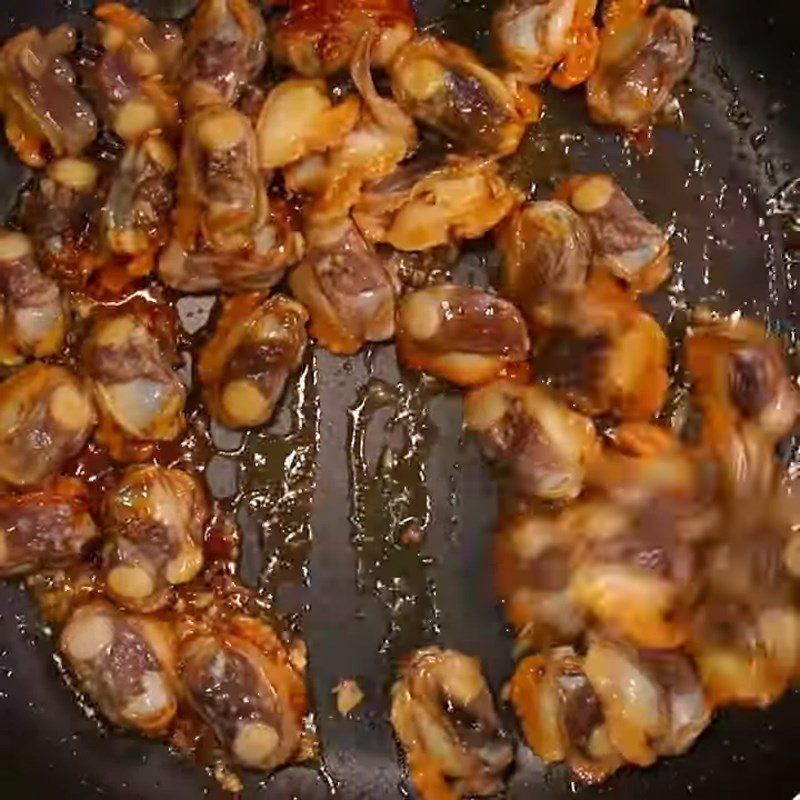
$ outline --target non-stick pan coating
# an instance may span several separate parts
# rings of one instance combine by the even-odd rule
[[[257,578],[275,541],[291,530],[301,537],[308,514],[314,545],[299,550],[306,560],[277,590],[277,605],[297,615],[310,649],[310,670],[324,765],[285,769],[265,782],[248,776],[245,797],[314,800],[330,797],[390,800],[408,795],[387,718],[387,690],[396,656],[418,644],[436,641],[480,656],[496,689],[511,672],[510,643],[494,603],[485,558],[495,499],[492,483],[473,443],[461,436],[460,397],[446,393],[424,398],[414,390],[384,392],[399,381],[391,348],[384,347],[367,356],[339,359],[317,352],[306,376],[304,396],[288,398],[284,415],[289,436],[253,440],[286,453],[299,443],[303,460],[289,505],[275,521],[265,548],[258,532],[268,513],[246,522],[245,577]],[[673,225],[678,271],[671,295],[657,298],[654,306],[672,331],[679,333],[685,305],[701,301],[765,318],[793,344],[800,300],[797,289],[800,238],[789,214],[767,214],[791,208],[789,193],[780,191],[800,170],[800,54],[796,46],[800,12],[784,0],[696,0],[701,23],[698,60],[684,104],[687,130],[664,129],[655,133],[652,156],[641,156],[611,132],[596,132],[587,123],[582,97],[550,94],[548,118],[533,134],[515,170],[518,181],[546,192],[548,176],[569,169],[610,170],[656,222]],[[210,777],[157,744],[105,731],[81,711],[60,678],[49,641],[22,589],[12,583],[0,586],[0,798],[192,799],[223,794]],[[768,711],[724,713],[686,757],[670,759],[647,771],[624,771],[601,788],[577,790],[580,795],[654,799],[751,797],[790,800],[800,791],[800,764],[796,745],[800,697],[794,693]],[[425,0],[415,3],[421,24],[432,23],[454,38],[485,48],[492,3]],[[79,15],[88,4],[78,0],[2,0],[0,37],[35,23],[44,28]],[[522,747],[507,797],[548,800],[573,793],[563,772],[547,770]],[[404,482],[411,486],[409,497],[389,511],[416,519],[431,517],[420,554],[409,554],[386,545],[385,528],[393,520],[384,501]],[[368,697],[350,719],[339,718],[331,691],[341,677],[356,677]],[[25,176],[5,149],[0,167],[0,204],[9,209]],[[484,246],[468,250],[460,275],[484,281],[496,266]],[[392,480],[375,483],[373,456],[387,444],[398,454]],[[214,466],[215,489],[223,495],[240,468],[235,457]],[[368,420],[366,465],[348,456],[352,441]],[[255,477],[277,478],[274,464]],[[394,573],[406,582],[397,589],[387,579]],[[384,423],[395,414],[394,431],[384,434]]]

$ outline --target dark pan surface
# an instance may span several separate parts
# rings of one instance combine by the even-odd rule
[[[219,442],[229,455],[217,456],[206,472],[217,495],[239,497],[245,539],[243,575],[274,595],[279,609],[295,616],[309,644],[311,680],[322,747],[322,764],[287,769],[266,781],[246,778],[246,798],[388,800],[408,795],[387,719],[387,690],[397,656],[431,640],[481,656],[495,689],[510,675],[510,648],[484,566],[487,538],[495,511],[495,490],[473,444],[462,436],[459,396],[420,386],[417,378],[398,375],[391,347],[347,360],[317,352],[274,427],[243,442]],[[547,193],[549,176],[571,169],[610,170],[656,222],[673,225],[677,269],[671,290],[654,300],[661,318],[678,334],[687,303],[706,302],[721,310],[740,310],[766,319],[794,345],[799,310],[800,238],[800,189],[780,192],[800,170],[800,54],[795,45],[800,12],[784,0],[696,0],[701,26],[698,62],[684,104],[686,130],[658,130],[650,157],[638,154],[614,134],[589,128],[581,96],[549,96],[548,115],[511,168],[522,185]],[[223,797],[212,778],[159,745],[105,731],[81,711],[60,679],[50,643],[22,589],[10,583],[0,586],[0,798],[106,798],[125,799]],[[765,713],[735,711],[722,716],[688,756],[667,761],[643,772],[624,771],[602,788],[576,790],[579,796],[653,799],[753,797],[790,800],[800,792],[796,737],[800,698],[796,692]],[[416,4],[419,18],[455,38],[484,48],[491,3],[424,0]],[[34,23],[44,27],[81,14],[83,0],[2,0],[0,37]],[[560,771],[547,771],[522,747],[508,798],[556,799],[576,792]],[[341,677],[356,677],[368,697],[349,720],[338,717],[331,691]],[[495,264],[484,246],[466,252],[458,277],[478,282],[491,277]],[[6,153],[0,168],[0,204],[9,209],[24,175]],[[404,525],[428,523],[421,549],[394,547],[392,538]],[[291,569],[271,568],[282,561],[290,554]]]

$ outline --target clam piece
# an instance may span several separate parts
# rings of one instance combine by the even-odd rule
[[[325,83],[322,79],[290,78],[280,83],[270,91],[259,114],[256,131],[258,140],[259,159],[262,169],[267,170],[285,166],[313,153],[325,150],[339,144],[355,125],[359,117],[360,103],[357,96],[351,94],[335,106],[329,98]]]
[[[203,539],[205,527],[210,515],[209,503],[197,479],[182,471],[155,466],[135,466],[127,469],[119,482],[104,499],[102,515],[103,526],[108,538],[104,551],[106,585],[109,595],[119,604],[136,611],[151,612],[165,605],[169,598],[171,586],[187,583],[198,574],[203,564]]]
[[[523,87],[509,78],[505,80],[483,65],[471,51],[457,44],[428,35],[413,39],[401,49],[388,68],[391,79],[393,93],[399,104],[414,117],[438,130],[464,152],[489,156],[504,156],[516,151],[528,124],[539,118],[539,101]]]
[[[599,453],[599,443],[591,420],[572,410],[558,400],[545,388],[534,385],[524,386],[506,381],[498,381],[471,392],[466,399],[464,409],[466,427],[478,435],[484,454],[508,472],[511,490],[520,496],[550,500],[571,500],[582,491],[587,464]]]
[[[217,636],[202,636],[191,640],[181,653],[181,675],[184,693],[189,703],[214,732],[218,740],[236,763],[250,769],[269,772],[292,760],[296,756],[301,743],[302,719],[306,710],[305,690],[302,677],[289,662],[280,643],[274,635],[272,646],[261,646],[242,636],[227,632]]]
[[[593,252],[593,269],[607,273],[622,281],[633,291],[647,293],[655,291],[671,274],[669,245],[665,233],[642,215],[613,179],[609,175],[596,174],[574,176],[558,187],[556,194],[568,202],[585,221],[591,233]]]
[[[288,64],[300,74],[309,77],[318,77],[346,70],[352,59],[359,40],[365,32],[375,37],[374,60],[376,67],[387,67],[400,48],[415,34],[415,24],[413,11],[408,0],[304,0],[289,0],[287,14],[276,24],[272,41],[276,58]]]
[[[464,387],[478,386],[500,377],[507,368],[521,365],[528,357],[530,344],[524,321],[518,310],[507,301],[478,288],[444,284],[413,292],[405,296],[400,303],[397,316],[397,357],[405,367],[425,371]]]
[[[540,201],[527,204],[518,208],[502,222],[496,233],[496,241],[502,255],[502,294],[517,304],[531,322],[547,327],[555,325],[585,287],[591,262],[592,249],[590,233],[587,226],[569,206],[559,201]]]
[[[41,570],[64,567],[79,560],[85,547],[98,537],[100,533],[89,512],[85,486],[77,479],[61,478],[47,490],[0,497],[0,576],[27,574]]]
[[[63,25],[44,36],[34,27],[7,41],[0,51],[0,107],[5,119],[5,130],[9,143],[23,162],[32,168],[42,168],[51,157],[77,156],[96,138],[97,120],[91,107],[75,88],[75,75],[66,57],[75,47],[76,33]]]
[[[525,513],[504,520],[493,538],[493,555],[494,581],[498,597],[502,602],[506,619],[514,629],[520,646],[538,648],[568,643],[577,639],[585,627],[585,613],[572,601],[569,591],[571,541],[564,534],[555,517],[545,514]]]
[[[62,347],[68,323],[68,312],[58,284],[50,277],[43,274],[35,258],[32,240],[20,233],[0,229],[0,363],[10,365],[19,363],[27,358],[42,358],[57,353]]]
[[[549,763],[565,761],[579,779],[589,783],[603,781],[620,767],[623,761],[611,740],[601,700],[587,677],[582,660],[571,647],[557,647],[540,655],[530,656],[520,662],[509,684],[509,697],[521,724],[526,741],[537,756]]]
[[[184,85],[182,101],[186,110],[219,103],[231,105],[236,101],[244,85],[256,78],[265,64],[267,52],[265,23],[260,11],[250,0],[201,0],[190,21],[180,73]]]
[[[217,105],[200,109],[187,121],[181,156],[176,227],[172,241],[162,253],[159,263],[160,276],[168,286],[187,292],[210,291],[249,291],[269,288],[281,279],[285,270],[302,253],[302,238],[292,230],[289,213],[277,200],[271,203],[267,197],[265,180],[259,172],[256,136],[249,118],[236,110]]]
[[[710,722],[710,710],[694,667],[685,655],[674,651],[639,651],[628,645],[611,639],[595,637],[590,642],[584,661],[584,671],[601,703],[610,741],[626,761],[642,766],[652,764],[659,755],[671,755],[685,752]]]
[[[169,81],[180,57],[182,38],[177,27],[168,23],[154,23],[121,3],[112,2],[99,5],[94,12],[98,21],[94,37],[102,51],[98,57],[87,60],[82,69],[83,78],[106,125],[126,143],[136,143],[154,132],[177,128],[180,120],[178,100]]]
[[[79,379],[67,369],[36,362],[20,370],[0,384],[0,483],[6,483],[16,487],[34,486],[57,474],[65,463],[82,449],[95,425],[95,413],[89,392]]]
[[[230,428],[247,428],[262,425],[270,420],[290,376],[301,365],[307,341],[306,324],[310,315],[302,305],[280,294],[266,299],[262,294],[237,295],[226,302],[214,333],[200,353],[198,369],[206,403],[215,418]]]
[[[356,47],[351,66],[351,76],[364,102],[357,123],[344,137],[339,144],[323,153],[312,154],[287,167],[284,172],[284,179],[288,190],[314,198],[304,209],[305,219],[314,223],[328,222],[347,216],[360,196],[363,186],[387,176],[393,172],[402,160],[414,150],[418,142],[416,128],[413,121],[394,101],[379,95],[375,87],[371,71],[373,55],[378,46],[372,34],[366,33]]]
[[[172,632],[168,625],[154,619],[123,613],[104,601],[95,601],[78,608],[70,617],[60,636],[59,648],[77,679],[80,687],[108,720],[116,725],[155,737],[165,733],[177,711],[177,698],[175,672],[175,644]]]
[[[648,3],[639,3],[634,14],[624,13],[624,3],[611,2],[605,12],[597,68],[587,82],[587,103],[593,120],[631,130],[647,128],[666,107],[676,84],[685,78],[691,68],[695,53],[693,39],[697,19],[685,10],[659,7],[649,15],[644,12]]]
[[[550,82],[562,89],[571,88],[587,80],[594,70],[599,49],[599,35],[593,20],[598,0],[506,0],[494,14],[492,22],[492,33],[500,54],[508,66],[516,71],[524,82],[533,84],[540,83],[549,77]]]
[[[101,437],[114,453],[118,453],[118,447],[125,438],[147,442],[173,440],[181,433],[185,423],[183,413],[186,396],[185,388],[173,369],[168,356],[167,343],[162,343],[137,316],[131,313],[124,313],[100,319],[95,323],[83,348],[83,367],[91,381],[102,420]]]
[[[498,224],[518,203],[517,193],[503,180],[496,163],[451,156],[436,166],[420,162],[403,165],[384,179],[367,187],[353,209],[353,218],[367,240],[374,243],[383,242],[403,251],[426,250],[466,239],[479,238]]]
[[[98,236],[99,210],[102,203],[102,194],[98,189],[100,170],[96,163],[88,159],[67,157],[53,161],[44,173],[40,175],[32,190],[24,196],[21,216],[23,227],[32,239],[38,261],[44,269],[56,275],[67,284],[82,287],[92,273],[103,262],[98,249]]]
[[[304,260],[290,273],[289,284],[293,294],[308,310],[310,318],[310,335],[332,352],[342,354],[355,353],[366,343],[389,340],[395,334],[395,299],[399,289],[385,262],[365,241],[350,219],[313,227],[308,233],[309,248]]]
[[[412,780],[423,798],[482,796],[493,795],[503,788],[503,775],[513,760],[513,749],[496,713],[492,696],[483,676],[479,661],[456,651],[432,647],[416,651],[408,657],[392,690],[391,722],[406,754]]]
[[[106,246],[110,252],[127,262],[127,274],[133,278],[149,273],[154,265],[156,254],[168,239],[175,193],[177,157],[170,145],[161,136],[151,136],[138,145],[130,146],[123,156],[112,179],[101,213],[101,224]]]

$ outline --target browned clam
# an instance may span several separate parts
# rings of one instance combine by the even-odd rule
[[[176,225],[172,239],[159,258],[159,275],[169,286],[184,291],[246,291],[268,288],[280,280],[287,266],[296,260],[302,249],[302,238],[292,230],[288,212],[279,202],[268,200],[264,177],[259,173],[256,137],[248,117],[233,109],[219,105],[206,107],[193,114],[186,124],[181,158]]]
[[[37,362],[22,369],[0,383],[0,482],[17,487],[34,486],[57,474],[65,463],[82,449],[95,425],[95,412],[88,390],[74,374],[62,367],[45,365]]]
[[[89,512],[85,485],[77,479],[61,478],[46,490],[0,497],[0,575],[16,575],[65,566],[79,560],[85,547],[98,537],[100,533]]]
[[[0,229],[0,363],[11,365],[31,357],[40,358],[52,355],[60,350],[66,333],[68,318],[67,308],[57,283],[50,277],[43,274],[34,257],[32,241],[22,234]]]
[[[257,620],[237,617],[219,633],[198,636],[189,640],[181,651],[181,682],[186,700],[214,732],[219,743],[236,763],[249,769],[271,771],[295,758],[302,743],[303,721],[307,708],[303,676],[290,661],[282,644],[272,629]]]
[[[539,116],[539,104],[536,98],[510,78],[504,80],[481,63],[471,51],[446,40],[427,35],[412,40],[402,48],[389,66],[393,93],[400,105],[417,119],[434,127],[465,152],[490,156],[502,156],[514,152],[518,147],[527,125]]]
[[[219,103],[231,105],[237,100],[245,84],[256,77],[264,66],[267,52],[266,41],[266,27],[260,11],[250,0],[202,0],[192,17],[186,38],[183,60],[180,69],[180,76],[183,82],[183,103],[186,110]]]
[[[413,36],[415,29],[413,10],[408,0],[289,0],[287,14],[276,26],[273,37],[273,45],[276,56],[304,76],[315,77],[332,74],[348,67],[359,40],[364,33],[371,33],[375,38],[374,60],[377,67],[387,66],[401,46]]]
[[[168,601],[171,587],[190,581],[198,574],[203,564],[203,535],[210,513],[207,499],[197,480],[186,472],[155,466],[129,467],[103,501],[103,524],[108,537],[104,550],[107,593],[119,604],[136,611],[149,612],[161,607]]]
[[[34,27],[7,41],[0,52],[0,109],[5,119],[5,131],[9,142],[21,160],[30,167],[41,168],[52,157],[77,156],[96,138],[97,120],[91,107],[75,88],[75,75],[66,57],[76,46],[76,32],[66,26],[60,26],[44,36]]]
[[[390,339],[395,333],[395,298],[399,288],[384,260],[365,241],[350,219],[315,226],[308,232],[309,248],[303,260],[290,274],[289,282],[293,293],[307,308],[310,316],[310,335],[334,353],[354,353],[366,343]]]
[[[412,781],[425,799],[492,795],[503,787],[503,774],[513,759],[513,749],[501,725],[478,661],[455,651],[431,647],[414,652],[406,661],[392,691],[391,722],[407,756]]]
[[[133,729],[148,735],[162,735],[173,719],[177,710],[177,688],[175,676],[175,645],[172,633],[168,625],[153,618],[136,616],[119,611],[105,601],[95,601],[77,608],[66,623],[59,640],[59,649],[77,678],[79,686],[107,719],[120,727]]]
[[[530,344],[524,321],[518,310],[510,302],[477,288],[443,284],[409,293],[400,302],[397,315],[397,351],[400,362],[408,368],[425,371],[464,387],[478,386],[499,377],[506,371],[522,367],[527,360]]]
[[[300,366],[305,350],[308,313],[302,305],[282,295],[269,297],[259,294],[238,295],[226,301],[214,334],[200,352],[198,370],[207,405],[213,416],[223,424],[232,428],[254,427],[269,422],[290,376]]]
[[[170,354],[171,343],[165,340],[157,329],[151,330],[143,319],[133,313],[120,313],[102,317],[95,322],[83,347],[83,367],[91,382],[101,418],[100,437],[116,458],[125,459],[139,457],[128,449],[129,442],[135,449],[137,444],[176,439],[185,425],[183,413],[186,391],[171,363]]]

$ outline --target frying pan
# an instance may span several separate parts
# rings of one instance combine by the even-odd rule
[[[243,579],[272,595],[278,608],[296,620],[309,646],[309,673],[321,743],[320,762],[286,769],[266,780],[245,776],[244,797],[364,800],[410,796],[389,726],[387,692],[398,656],[415,646],[435,642],[480,656],[496,691],[512,670],[510,639],[494,600],[485,558],[496,498],[490,477],[473,443],[462,435],[460,397],[397,373],[392,347],[380,347],[346,360],[315,352],[274,426],[243,441],[225,441],[205,473],[216,495],[242,501]],[[799,9],[783,0],[696,0],[700,24],[697,64],[682,102],[686,125],[657,131],[647,156],[613,133],[589,126],[581,94],[548,94],[548,113],[509,167],[516,181],[530,192],[547,193],[551,179],[571,170],[610,170],[655,221],[671,227],[677,270],[670,289],[653,300],[653,307],[669,330],[679,334],[689,305],[701,302],[763,318],[793,346],[799,310],[800,185],[792,195],[790,182],[800,163]],[[160,745],[107,730],[81,708],[61,679],[49,639],[23,589],[12,583],[0,586],[0,798],[107,798],[118,799],[224,797],[212,777]],[[790,800],[800,793],[800,767],[795,748],[800,695],[792,693],[766,712],[731,711],[721,715],[689,754],[640,771],[625,770],[599,789],[574,787],[564,771],[545,768],[523,747],[506,796],[550,800],[569,796],[665,799],[751,797]],[[485,52],[492,3],[421,0],[415,3],[419,21]],[[78,20],[90,4],[81,0],[3,0],[0,37],[34,24],[46,28],[65,20]],[[488,246],[479,243],[464,250],[458,277],[473,282],[490,281],[498,265]],[[6,150],[0,160],[0,210],[8,212],[26,175]],[[338,716],[332,689],[342,677],[356,678],[367,698],[347,719]],[[408,524],[426,530],[422,545],[399,546],[393,537]],[[148,10],[169,10],[170,0],[152,0]],[[188,316],[203,314],[203,300]]]

